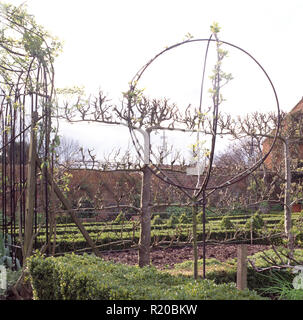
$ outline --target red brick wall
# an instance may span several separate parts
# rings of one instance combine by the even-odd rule
[[[265,161],[265,165],[270,169],[273,169],[284,165],[284,158],[283,153],[284,151],[282,142],[278,139],[275,144],[274,148]],[[292,151],[291,149],[292,159],[303,159],[303,143],[298,143],[297,141],[295,146],[297,149],[295,153],[293,149]],[[264,140],[263,145],[263,154],[265,155],[269,150],[272,144],[273,139],[268,138]],[[289,113],[289,114],[293,114],[297,112],[303,112],[303,97],[298,103]],[[282,124],[285,129],[285,123],[284,125]]]

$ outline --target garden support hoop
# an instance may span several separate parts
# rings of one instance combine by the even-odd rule
[[[206,252],[205,237],[205,217],[206,213],[205,209],[207,196],[220,189],[226,188],[242,180],[247,177],[261,166],[272,151],[277,139],[280,128],[280,110],[278,98],[275,88],[272,81],[267,73],[260,63],[249,53],[240,47],[228,42],[224,41],[218,39],[217,35],[214,31],[208,39],[190,39],[173,45],[165,49],[156,55],[137,72],[130,83],[130,87],[127,93],[128,105],[128,126],[133,144],[140,159],[146,164],[146,159],[149,159],[148,167],[154,175],[166,183],[171,185],[181,190],[192,202],[194,207],[198,205],[202,205],[203,213],[203,275],[205,279],[205,256]],[[184,45],[188,45],[198,42],[207,43],[204,61],[202,80],[200,95],[200,103],[199,110],[201,111],[203,100],[203,88],[209,45],[212,43],[225,45],[236,49],[249,57],[263,73],[269,83],[272,90],[276,107],[277,115],[278,120],[274,138],[270,147],[264,155],[255,163],[248,168],[223,182],[214,186],[208,186],[209,181],[212,172],[216,141],[219,109],[219,105],[218,101],[214,99],[213,107],[212,134],[211,150],[209,157],[209,162],[204,173],[204,178],[201,184],[198,183],[194,186],[186,186],[173,179],[156,163],[152,163],[151,158],[146,156],[152,153],[151,149],[146,150],[146,145],[142,147],[136,135],[137,131],[142,129],[136,122],[134,109],[138,103],[142,92],[138,86],[141,77],[146,72],[153,62],[163,55],[172,50]],[[154,129],[165,130],[177,130],[185,132],[191,131],[196,132],[191,128],[181,128],[177,129],[173,126],[168,128],[159,127]],[[195,266],[197,263],[197,254],[195,254]],[[197,276],[196,267],[194,271],[195,279]],[[219,88],[218,86],[216,94],[219,95]],[[144,128],[147,130],[151,130],[151,128]],[[195,229],[192,230],[195,234]]]

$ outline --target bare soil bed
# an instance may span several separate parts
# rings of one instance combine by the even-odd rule
[[[173,268],[175,264],[180,263],[193,258],[193,250],[191,246],[185,247],[173,247],[162,249],[164,248],[153,248],[151,251],[151,264],[160,269],[169,268]],[[208,245],[206,248],[206,258],[215,258],[222,262],[228,259],[237,257],[237,245]],[[138,265],[138,250],[127,250],[118,252],[113,251],[103,252],[102,257],[103,259],[121,263],[131,265]],[[270,248],[270,246],[262,245],[247,245],[248,255],[251,255],[257,252],[265,250]],[[203,258],[202,257],[202,248],[200,245],[199,250],[199,259]]]

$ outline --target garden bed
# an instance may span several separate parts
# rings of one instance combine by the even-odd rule
[[[151,264],[160,269],[173,268],[175,264],[177,264],[189,260],[193,259],[193,251],[192,246],[186,246],[184,247],[172,247],[164,249],[160,248],[153,248],[151,251]],[[218,260],[223,262],[231,258],[237,258],[237,245],[230,245],[208,245],[206,248],[206,258],[214,258]],[[108,260],[125,264],[134,265],[138,264],[138,250],[126,250],[124,251],[110,251],[102,253],[102,259]],[[248,245],[248,256],[267,249],[271,246],[265,245]],[[202,257],[202,246],[198,247],[199,254],[198,258],[201,259]]]

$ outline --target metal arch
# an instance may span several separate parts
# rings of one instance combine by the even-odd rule
[[[221,43],[239,50],[245,54],[254,61],[261,70],[268,80],[273,91],[276,104],[278,123],[272,143],[266,154],[264,154],[262,158],[249,168],[225,182],[215,187],[207,188],[208,183],[213,165],[209,165],[205,179],[200,188],[187,187],[176,183],[169,178],[161,169],[160,167],[155,164],[150,163],[149,168],[159,179],[180,189],[186,193],[190,197],[191,197],[187,191],[196,191],[196,198],[200,196],[205,190],[213,191],[227,187],[244,179],[257,169],[267,159],[273,148],[277,139],[280,129],[280,125],[281,119],[279,102],[276,90],[272,81],[268,74],[263,67],[252,55],[242,48],[229,42],[219,40],[220,43]],[[130,89],[129,91],[130,95],[134,94],[138,83],[143,74],[154,61],[162,55],[171,50],[180,46],[196,42],[217,42],[218,40],[211,38],[205,39],[192,39],[175,44],[165,49],[156,55],[136,73],[130,83]],[[131,101],[129,101],[128,116],[128,125],[132,141],[141,160],[142,156],[137,147],[138,140],[135,136],[134,131],[136,128],[131,124],[130,109],[130,105]],[[215,142],[215,136],[212,142],[212,147]],[[214,150],[212,150],[212,157],[214,153]],[[206,60],[205,58],[204,67],[205,67]],[[218,121],[214,118],[214,122]],[[202,201],[203,197],[199,200]]]
[[[26,169],[28,133],[32,125],[30,124],[32,113],[39,110],[39,118],[36,120],[43,122],[50,127],[50,101],[55,93],[54,82],[54,68],[50,49],[42,34],[37,31],[29,25],[14,29],[16,33],[17,37],[22,37],[22,33],[30,31],[42,40],[45,46],[46,55],[42,57],[31,55],[25,65],[12,66],[3,62],[0,66],[0,161],[1,170],[0,186],[2,218],[0,222],[0,230],[4,232],[5,241],[11,238],[10,248],[13,259],[13,263],[16,263],[17,255],[17,250],[19,246],[17,239],[17,228],[19,224],[19,233],[23,235],[25,223],[25,206],[26,200],[25,192],[27,180]],[[20,47],[18,53],[1,46],[2,52],[6,53],[8,58],[8,62],[14,61],[15,56],[24,56],[24,48]],[[35,206],[34,231],[37,232],[37,193],[36,191]],[[46,187],[43,191],[43,197],[47,200],[49,191]],[[47,216],[49,203],[43,200],[44,208]],[[43,152],[46,159],[48,156],[48,151],[46,145]],[[4,22],[7,17],[0,13],[1,17]],[[43,144],[46,144],[46,134],[43,139]],[[22,258],[22,255],[17,258]]]

